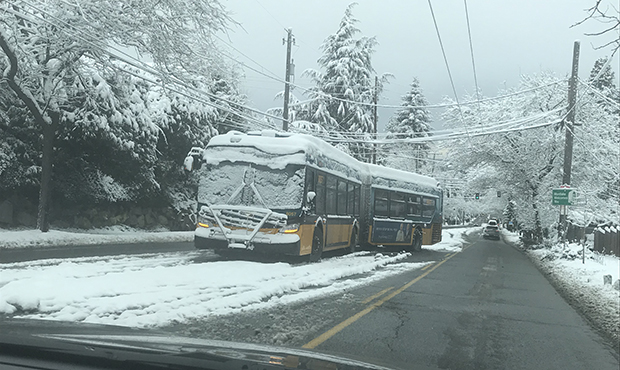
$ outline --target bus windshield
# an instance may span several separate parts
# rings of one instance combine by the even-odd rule
[[[298,209],[302,206],[305,172],[303,166],[297,165],[289,165],[282,169],[272,169],[266,166],[244,163],[221,162],[217,165],[208,165],[201,178],[198,193],[198,202],[213,205],[237,205],[263,207],[271,209]]]

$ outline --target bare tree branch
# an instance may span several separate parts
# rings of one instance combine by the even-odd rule
[[[620,13],[616,7],[611,4],[604,10],[601,9],[602,5],[602,0],[596,0],[595,5],[585,11],[589,13],[584,19],[572,25],[571,28],[584,24],[587,21],[592,19],[604,24],[611,24],[611,26],[607,27],[600,31],[596,32],[584,33],[584,35],[593,37],[600,36],[610,33],[620,33]],[[598,50],[612,46],[612,56],[620,49],[620,37],[615,37],[614,39],[602,45],[592,47]]]
[[[40,124],[45,124],[46,121],[38,105],[31,95],[22,89],[15,79],[18,69],[18,62],[17,57],[9,45],[2,29],[0,29],[0,46],[9,61],[9,69],[4,76],[10,88],[15,92],[19,99],[23,101],[35,118],[36,121]]]

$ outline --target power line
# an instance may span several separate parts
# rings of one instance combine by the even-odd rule
[[[129,59],[135,60],[138,64],[132,62],[109,51],[79,35],[67,31],[66,29],[55,24],[42,17],[38,17],[35,13],[31,15],[51,25],[58,27],[64,32],[70,36],[80,39],[107,54],[133,67],[161,78],[166,79],[161,73],[147,65],[138,59],[112,46],[110,48],[119,52],[124,55]],[[273,119],[280,119],[280,117],[270,115],[255,109],[226,99],[199,89],[193,87],[184,82],[173,77],[171,80],[172,83],[193,91],[227,103]],[[88,33],[75,27],[45,11],[25,1],[24,2],[26,5],[64,24],[81,33],[88,35]],[[225,110],[225,107],[216,105],[212,102],[209,106]],[[22,17],[25,15],[15,11],[7,9],[11,13]],[[245,118],[240,112],[229,111],[231,112]],[[39,23],[30,19],[28,20],[34,23]],[[160,85],[159,83],[150,81],[156,85]],[[202,99],[201,103],[206,103]]]
[[[194,96],[172,89],[168,87],[169,90],[179,93],[187,97],[216,108],[221,109],[245,119],[249,121],[254,122],[264,127],[274,128],[274,127],[265,122],[257,120],[252,117],[247,117],[239,112],[233,111],[209,101],[209,102],[199,99]],[[125,60],[112,53],[108,53],[114,57],[144,72],[153,74],[153,70],[149,67],[146,69],[140,66]],[[82,38],[63,29],[63,31],[72,36],[79,38],[101,50],[106,51],[97,45],[95,45],[91,42]],[[368,135],[361,133],[362,134],[351,133],[347,131],[342,131],[340,132],[333,132],[337,134],[341,133],[347,136],[363,135],[362,138]],[[274,119],[280,119],[280,117],[265,114],[262,112],[256,112],[258,113]],[[424,139],[426,141],[434,141],[447,135]],[[507,95],[510,96],[525,92],[524,90]],[[205,92],[200,90],[193,90],[200,94],[205,94]],[[510,124],[518,124],[519,120],[514,121],[509,121]],[[398,139],[392,142],[407,140],[411,141],[411,139]],[[150,82],[159,85],[158,81],[148,80]],[[455,134],[453,133],[448,134],[451,138],[455,138]],[[545,87],[546,86],[541,86],[529,90],[529,91]],[[145,79],[145,76],[135,75],[136,77]],[[559,83],[560,81],[545,85],[547,86]],[[42,20],[53,25],[58,26],[44,19]],[[495,100],[501,97],[497,97],[495,98],[491,98],[488,100]],[[243,107],[239,104],[226,101],[228,102]],[[497,126],[490,126],[489,128],[497,128]],[[22,13],[17,13],[21,16],[25,16]],[[32,7],[40,11],[42,11],[33,6]],[[71,25],[73,29],[79,30]],[[129,57],[134,60],[136,59],[130,56]],[[137,60],[139,63],[143,63],[141,61]],[[529,121],[534,118],[528,118]],[[222,99],[216,96],[214,97]],[[331,140],[334,141],[333,137]],[[62,21],[60,22],[67,23]]]
[[[467,22],[468,35],[469,39],[470,51],[472,63],[473,73],[475,85],[476,93],[476,97],[478,101],[479,99],[479,89],[477,79],[475,61],[474,57],[474,53],[472,39],[470,25],[470,21],[468,13],[467,0],[464,0],[465,13]]]
[[[546,85],[500,96],[481,99],[474,101],[460,103],[457,97],[453,82],[452,85],[457,103],[429,105],[419,106],[406,106],[408,108],[418,108],[437,109],[476,104],[480,102],[484,102],[498,100],[540,89],[567,81],[567,79],[563,79]],[[229,46],[242,55],[250,60],[264,70],[267,71],[273,75],[269,75],[264,72],[239,61],[235,58],[229,55],[219,51],[222,55],[263,76],[280,83],[288,84],[305,92],[309,92],[311,90],[291,82],[287,82],[276,75],[247,55],[215,35],[215,37]],[[311,91],[319,96],[304,101],[309,102],[317,100],[321,98],[326,98],[334,100],[363,106],[374,107],[376,105],[371,103],[359,102],[347,99],[340,98],[328,95],[321,92]],[[377,108],[385,108],[398,109],[406,107],[402,105],[396,105],[376,104]],[[452,83],[450,71],[448,71]]]
[[[260,0],[254,0],[271,16],[284,30],[288,29],[286,27],[282,25],[276,17],[264,6],[258,1]]]
[[[431,0],[428,0],[428,2],[437,35],[441,49],[443,57],[447,70],[451,85],[457,104],[460,108],[460,105],[457,93],[455,87],[450,69],[445,51],[436,20],[434,12],[432,7]]]
[[[578,79],[578,81],[592,92],[599,96],[601,98],[602,98],[616,107],[620,108],[620,103],[617,102],[606,96],[599,91],[595,88],[589,83],[582,81],[584,80]]]
[[[236,51],[243,56],[264,70],[273,75],[270,76],[251,68],[244,63],[239,62],[236,58],[226,54],[220,50],[216,51],[223,55],[253,70],[258,73],[262,74],[269,78],[276,80],[279,82],[281,82],[276,74],[271,71],[263,66],[259,63],[232,45],[223,40],[222,38],[214,34],[213,36],[221,42],[232,49]]]
[[[122,72],[144,80],[152,84],[186,97],[190,99],[212,107],[218,109],[222,110],[240,117],[248,121],[263,125],[264,126],[266,124],[252,117],[245,116],[242,112],[234,111],[206,100],[198,98],[187,93],[173,88],[169,86],[163,86],[157,81],[150,79],[145,76],[141,75],[135,73],[111,64],[110,67],[118,70]],[[151,72],[132,64],[113,54],[106,51],[89,41],[68,32],[61,27],[59,28],[71,36],[77,37],[103,51],[131,66],[132,66],[143,72],[150,73]],[[8,10],[13,14],[23,18],[35,24],[40,24],[36,20],[30,19],[25,15],[16,11]],[[54,24],[44,19],[37,17],[38,18],[49,24],[54,25]],[[239,128],[239,123],[238,125],[234,128]],[[203,91],[197,90],[201,92]]]

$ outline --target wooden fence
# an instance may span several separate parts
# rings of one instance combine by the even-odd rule
[[[606,254],[613,254],[618,257],[620,257],[620,242],[619,227],[609,226],[604,227],[599,227],[594,230],[594,250],[601,253]]]

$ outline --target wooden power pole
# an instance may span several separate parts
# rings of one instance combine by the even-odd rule
[[[571,77],[569,81],[568,100],[568,112],[565,121],[565,144],[562,185],[570,186],[571,178],[573,143],[573,131],[575,126],[577,86],[578,72],[580,45],[580,41],[576,40],[574,43]],[[564,231],[566,228],[566,219],[567,213],[565,208],[566,206],[561,206],[565,209],[560,214],[560,224]]]
[[[286,64],[285,86],[284,95],[283,118],[283,131],[288,131],[288,127],[289,105],[290,85],[291,67],[291,48],[293,41],[292,30],[290,27],[287,31],[287,38],[286,43],[287,47]],[[283,38],[283,43],[285,42]]]

